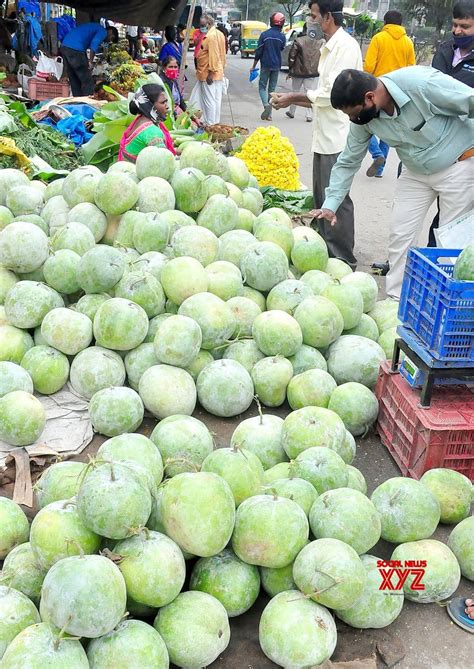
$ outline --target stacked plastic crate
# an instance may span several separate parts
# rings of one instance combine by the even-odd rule
[[[474,281],[457,281],[452,278],[454,263],[461,251],[435,248],[410,249],[408,255],[398,317],[402,324],[397,328],[400,339],[398,349],[402,349],[406,356],[398,373],[394,373],[399,351],[395,352],[392,367],[387,363],[381,369],[376,391],[380,406],[378,428],[382,441],[391,453],[403,474],[418,478],[429,468],[446,467],[459,471],[474,481],[474,325]]]

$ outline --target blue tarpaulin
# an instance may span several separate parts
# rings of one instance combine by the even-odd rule
[[[46,118],[40,122],[51,126],[63,134],[74,143],[76,147],[81,146],[92,138],[92,134],[85,129],[85,122],[92,118],[96,110],[91,105],[83,104],[61,106],[69,112],[73,115],[56,123],[50,118]]]

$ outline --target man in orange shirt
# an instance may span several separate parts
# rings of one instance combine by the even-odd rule
[[[202,43],[206,36],[208,28],[207,25],[206,17],[202,16],[200,19],[200,23],[198,28],[193,31],[192,36],[194,48],[194,61],[195,67],[197,70],[197,57],[201,47]]]
[[[196,84],[191,94],[189,101],[191,105],[196,106],[202,111],[202,120],[205,125],[213,125],[219,123],[220,117],[222,97],[224,86],[224,70],[226,62],[226,51],[225,36],[214,26],[214,19],[206,14],[203,18],[205,22],[204,30],[205,36],[197,55]]]
[[[371,39],[364,61],[364,70],[377,78],[395,70],[405,67],[415,65],[415,54],[413,42],[407,35],[405,30],[402,26],[402,14],[395,10],[389,10],[384,17],[384,28]],[[367,176],[381,178],[390,146],[373,135],[369,145],[369,151],[373,159],[373,163],[366,172]]]

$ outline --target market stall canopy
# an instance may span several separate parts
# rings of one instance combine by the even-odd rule
[[[127,25],[139,25],[161,30],[168,25],[176,25],[187,3],[187,0],[66,0],[61,3],[92,16],[95,21],[103,17]]]

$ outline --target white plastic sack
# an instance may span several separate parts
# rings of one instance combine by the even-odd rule
[[[46,79],[52,75],[59,81],[63,73],[63,59],[59,56],[52,58],[45,55],[42,51],[38,51],[38,60],[36,68],[36,77]]]

